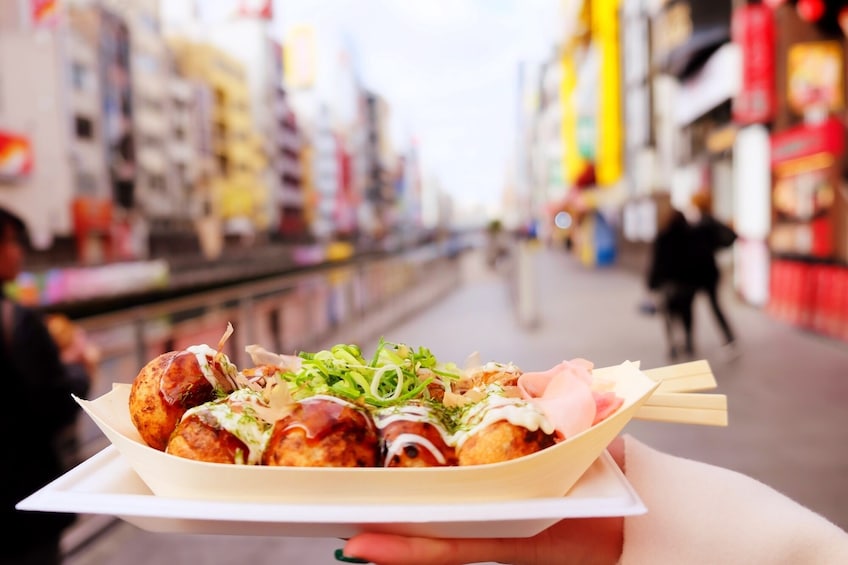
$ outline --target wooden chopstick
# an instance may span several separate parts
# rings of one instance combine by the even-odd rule
[[[725,395],[720,394],[678,393],[672,393],[654,392],[643,404],[643,406],[650,406],[674,408],[684,408],[722,410],[727,411],[727,399]]]
[[[648,377],[660,383],[656,393],[693,392],[713,389],[717,387],[717,383],[708,363],[705,359],[690,362],[666,366],[643,371]]]
[[[642,420],[677,423],[718,426],[728,426],[728,415],[726,410],[689,408],[643,405],[636,412],[633,417]]]
[[[644,420],[722,426],[728,425],[727,398],[722,394],[698,394],[699,391],[715,389],[718,385],[708,363],[705,359],[642,371],[650,378],[660,383],[657,389],[638,409],[633,418]]]

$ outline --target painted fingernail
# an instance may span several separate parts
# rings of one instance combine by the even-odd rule
[[[335,559],[342,562],[364,564],[369,563],[369,561],[359,558],[345,555],[342,549],[336,549],[334,555]]]

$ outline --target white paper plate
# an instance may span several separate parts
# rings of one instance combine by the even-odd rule
[[[144,530],[171,533],[346,538],[363,531],[375,531],[431,537],[531,537],[563,518],[622,516],[646,513],[646,507],[605,450],[565,497],[484,502],[444,503],[364,504],[360,503],[328,504],[237,502],[173,498],[154,495],[114,446],[109,446],[19,503],[17,509],[34,511],[59,511],[116,516]]]

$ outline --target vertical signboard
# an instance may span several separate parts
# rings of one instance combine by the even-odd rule
[[[733,42],[737,44],[741,51],[741,82],[739,91],[732,104],[734,122],[745,124],[766,123],[772,120],[776,106],[775,53],[776,38],[774,16],[770,8],[761,4],[748,4],[737,9],[732,16],[731,30]]]

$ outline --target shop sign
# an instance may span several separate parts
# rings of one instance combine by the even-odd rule
[[[252,18],[270,20],[273,18],[272,4],[272,0],[240,0],[237,12],[238,16],[246,18]]]
[[[23,136],[10,132],[0,130],[0,179],[4,179],[13,180],[23,178],[31,173],[33,166],[33,152],[29,139]]]
[[[800,42],[789,48],[787,62],[787,100],[791,109],[799,115],[803,115],[810,110],[821,109],[831,112],[840,112],[843,107],[843,66],[842,47],[839,41]]]
[[[775,93],[775,26],[773,13],[769,8],[761,4],[750,4],[741,7],[734,12],[732,20],[732,41],[739,46],[741,51],[741,82],[739,92],[733,100],[733,120],[740,124],[768,123],[772,118],[776,108]]]
[[[284,79],[287,86],[297,89],[309,89],[314,85],[316,69],[316,41],[314,28],[307,25],[299,25],[289,30],[283,47],[284,61]]]
[[[841,155],[844,148],[844,128],[838,120],[831,118],[821,124],[797,126],[772,135],[771,142],[771,165],[775,166],[797,158],[821,154],[827,154],[835,156]]]
[[[110,200],[103,198],[79,197],[72,202],[72,214],[74,227],[77,234],[83,236],[87,235],[91,231],[99,232],[104,234],[110,231],[112,223],[112,204]]]
[[[775,135],[772,139],[772,154],[773,176],[772,202],[775,218],[768,241],[773,252],[823,258],[830,258],[834,251],[834,218],[838,175],[836,168],[837,158],[844,150],[844,128],[838,120],[832,118],[820,125],[803,125]]]

